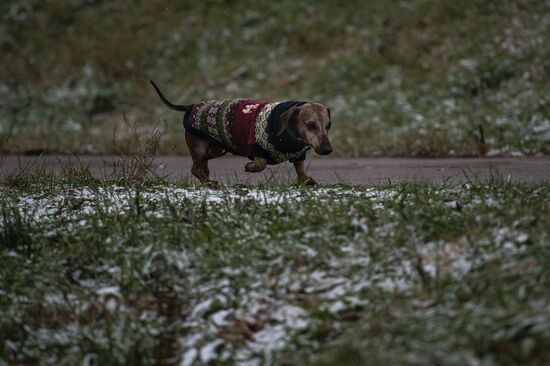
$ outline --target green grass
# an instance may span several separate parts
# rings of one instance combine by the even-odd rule
[[[3,181],[0,197],[0,364],[75,364],[94,361],[98,364],[163,364],[194,360],[196,364],[231,364],[246,360],[263,364],[419,364],[546,365],[550,360],[549,273],[550,185],[513,185],[497,179],[458,186],[411,184],[373,188],[338,186],[309,188],[272,184],[259,188],[241,186],[207,189],[186,182],[170,183],[161,179],[95,179],[84,171],[68,170],[59,177],[42,172],[10,177]]]
[[[1,151],[103,153],[115,152],[112,141],[114,129],[122,140],[130,135],[123,116],[148,128],[164,120],[169,126],[161,146],[162,153],[186,153],[180,115],[164,108],[146,81],[154,78],[171,98],[185,104],[211,98],[249,98],[313,100],[331,106],[334,122],[331,133],[336,154],[347,156],[382,155],[427,156],[477,155],[474,133],[478,124],[483,125],[492,154],[548,154],[550,143],[549,106],[550,84],[550,43],[547,38],[550,9],[547,1],[532,0],[487,2],[483,1],[348,1],[335,4],[328,1],[300,1],[256,2],[247,0],[231,1],[59,1],[19,0],[0,4],[0,133],[5,137],[12,128],[11,140],[1,146]]]

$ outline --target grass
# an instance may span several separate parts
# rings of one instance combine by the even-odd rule
[[[420,0],[395,2],[377,1],[349,1],[336,5],[328,1],[281,1],[277,2],[229,1],[55,1],[24,0],[0,4],[0,81],[0,134],[4,137],[13,132],[9,143],[1,146],[2,152],[46,152],[115,153],[111,142],[114,129],[121,139],[132,138],[123,117],[151,129],[163,119],[169,128],[161,143],[161,153],[186,153],[180,116],[164,108],[146,81],[154,78],[174,101],[189,103],[206,99],[244,97],[319,101],[331,107],[335,126],[331,132],[336,154],[346,156],[385,155],[398,156],[471,156],[479,153],[474,134],[479,124],[484,127],[490,154],[519,155],[549,154],[550,142],[549,92],[550,49],[547,32],[550,13],[548,2],[535,0],[485,2]]]
[[[497,179],[460,185],[403,184],[375,188],[336,186],[308,188],[269,183],[261,189],[239,185],[210,190],[187,182],[174,183],[155,177],[139,179],[93,178],[83,169],[67,169],[58,177],[43,171],[12,176],[3,181],[0,196],[0,364],[72,364],[93,362],[97,364],[231,364],[248,361],[254,364],[413,364],[545,365],[550,361],[550,322],[548,315],[550,200],[550,185],[516,185]]]

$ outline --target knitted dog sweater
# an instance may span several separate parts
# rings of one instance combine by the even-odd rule
[[[271,164],[276,164],[286,161],[295,161],[304,160],[308,146],[300,144],[289,147],[284,145],[281,138],[277,136],[280,126],[280,115],[291,107],[301,103],[292,101],[280,102],[271,102],[259,100],[243,99],[236,100],[214,100],[193,104],[190,109],[186,112],[183,123],[185,129],[190,133],[216,144],[224,149],[237,155],[246,156],[252,159],[256,157],[263,157]]]

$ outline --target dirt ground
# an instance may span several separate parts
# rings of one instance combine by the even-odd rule
[[[512,158],[505,157],[485,158],[447,158],[443,159],[397,158],[329,158],[315,158],[308,160],[308,174],[321,183],[331,184],[338,183],[357,185],[375,185],[416,181],[427,181],[438,183],[445,181],[455,183],[466,182],[470,179],[486,180],[499,176],[513,182],[550,182],[550,157]],[[210,161],[211,177],[225,183],[234,183],[255,184],[272,180],[294,180],[293,165],[288,163],[268,167],[263,173],[248,173],[244,171],[245,158],[228,156]],[[70,161],[76,161],[75,157],[62,155],[38,156],[7,155],[0,168],[0,178],[9,173],[43,165],[50,169],[58,170]],[[160,156],[153,162],[154,170],[173,179],[190,177],[191,158],[184,156]],[[80,161],[91,169],[94,174],[101,176],[111,173],[117,156],[79,156]]]

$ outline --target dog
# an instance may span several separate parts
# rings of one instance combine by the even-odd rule
[[[245,172],[262,172],[268,164],[277,164],[287,161],[293,162],[299,184],[315,185],[316,181],[305,173],[305,164],[306,152],[311,148],[319,155],[328,155],[333,151],[328,135],[332,122],[329,108],[321,104],[308,102],[287,101],[283,102],[272,102],[261,100],[242,99],[232,100],[213,100],[187,105],[175,104],[167,100],[154,82],[149,80],[162,101],[172,110],[185,112],[183,122],[186,140],[193,163],[191,172],[202,184],[216,184],[209,176],[208,160],[216,158],[230,152],[236,155],[248,157],[251,161],[245,165]]]

